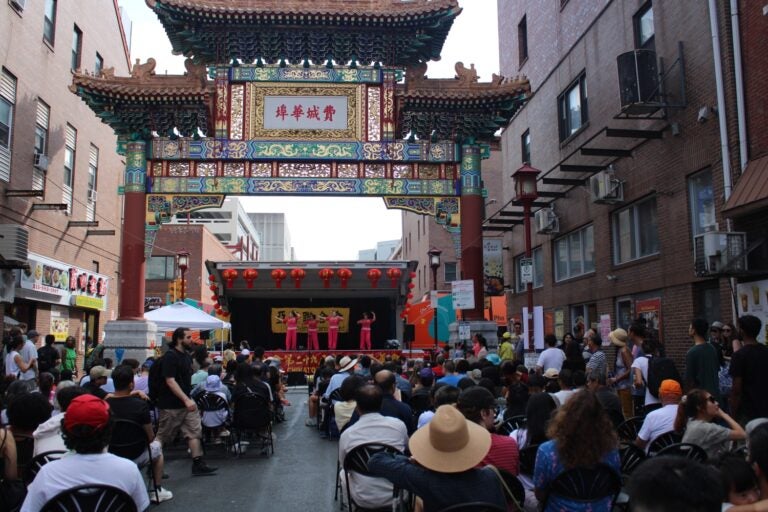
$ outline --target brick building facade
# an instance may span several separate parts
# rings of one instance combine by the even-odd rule
[[[532,234],[537,278],[534,284],[534,304],[544,306],[545,330],[559,335],[596,325],[609,314],[610,328],[625,327],[641,312],[660,328],[658,334],[670,355],[681,361],[690,344],[687,332],[690,320],[698,315],[710,321],[731,319],[733,302],[728,279],[694,275],[694,237],[707,231],[725,231],[723,153],[718,122],[719,108],[727,111],[729,166],[736,166],[733,76],[726,6],[719,2],[717,22],[723,54],[725,105],[718,105],[710,19],[706,2],[656,2],[637,0],[616,0],[605,2],[498,2],[501,66],[502,75],[527,75],[534,93],[502,135],[504,169],[516,170],[526,159],[540,171],[538,189],[550,193],[539,200],[554,209],[560,229]],[[640,82],[663,75],[661,94],[636,93],[641,98],[622,102],[627,76],[636,73],[635,67],[619,69],[618,56],[638,50]],[[613,180],[602,184],[621,185],[624,199],[605,201],[593,201],[590,177],[600,175]],[[509,314],[518,318],[527,298],[523,287],[514,282]],[[506,236],[515,259],[525,251],[522,226]],[[643,71],[642,59],[650,55],[659,72]],[[503,182],[506,198],[513,197],[512,180]]]
[[[127,75],[130,71],[128,49],[121,23],[117,1],[85,0],[78,2],[48,2],[4,2],[0,7],[0,56],[2,68],[0,80],[0,198],[0,224],[21,226],[29,232],[28,270],[2,271],[14,273],[14,299],[0,304],[0,317],[22,322],[44,334],[53,332],[61,342],[68,334],[77,337],[80,351],[86,336],[100,338],[105,323],[116,316],[119,283],[118,266],[122,204],[117,190],[123,179],[124,161],[116,152],[116,138],[111,128],[101,122],[70,89],[73,69],[93,70],[113,68],[116,75]]]

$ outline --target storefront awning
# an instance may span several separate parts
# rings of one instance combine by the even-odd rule
[[[764,208],[768,208],[768,154],[748,163],[741,177],[734,188],[732,194],[728,200],[723,210],[723,214],[727,217],[738,217],[753,213],[758,210]]]

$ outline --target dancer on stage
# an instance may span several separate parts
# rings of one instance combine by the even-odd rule
[[[318,321],[316,315],[310,312],[310,317],[305,323],[307,330],[308,341],[307,346],[307,350],[319,350],[318,331]]]
[[[337,310],[332,310],[329,316],[327,316],[321,313],[321,321],[324,321],[328,323],[328,350],[336,350],[338,337],[339,327],[340,322],[344,320],[344,318],[338,314]]]
[[[370,317],[368,312],[363,312],[363,318],[357,321],[357,325],[361,325],[360,340],[360,350],[371,350],[371,324],[376,321],[376,316],[374,312],[370,312]]]
[[[296,350],[297,344],[298,314],[292,310],[287,317],[281,316],[277,316],[276,319],[281,323],[285,324],[286,326],[285,350]]]

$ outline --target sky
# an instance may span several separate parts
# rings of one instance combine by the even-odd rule
[[[296,257],[300,260],[356,260],[359,250],[375,248],[377,242],[402,238],[401,210],[387,210],[381,198],[297,197],[240,197],[246,212],[284,212],[286,216]],[[474,63],[481,81],[490,81],[492,73],[499,73],[498,36],[496,0],[458,0],[463,11],[456,19],[444,45],[440,61],[428,63],[428,78],[454,78],[454,64],[460,60],[467,67]],[[144,0],[118,0],[132,22],[131,61],[140,58],[143,63],[151,56],[157,61],[156,73],[180,74],[184,72],[183,57],[171,55],[171,47],[163,28]]]

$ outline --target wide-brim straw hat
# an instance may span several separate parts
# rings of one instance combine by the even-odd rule
[[[357,358],[353,359],[352,359],[348,356],[344,356],[341,360],[339,364],[340,364],[340,371],[346,371],[352,368],[357,364],[358,360]]]
[[[409,448],[413,458],[421,465],[431,470],[442,473],[455,473],[462,472],[475,467],[486,457],[491,445],[491,437],[489,432],[483,427],[466,419],[460,411],[452,405],[444,405],[439,407],[428,424],[414,433],[409,442]]]
[[[627,332],[624,329],[618,328],[609,333],[609,338],[611,343],[615,346],[620,347],[625,347],[627,342],[628,336]]]

